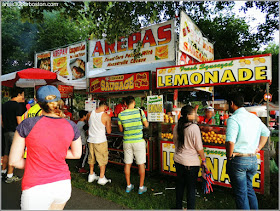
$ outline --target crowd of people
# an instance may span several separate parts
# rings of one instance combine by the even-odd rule
[[[34,210],[41,209],[63,209],[71,194],[71,180],[69,168],[65,159],[79,159],[77,166],[78,172],[88,174],[88,183],[97,180],[97,184],[104,185],[112,181],[105,176],[108,159],[108,144],[106,134],[111,134],[111,116],[105,112],[109,109],[107,101],[100,101],[98,108],[92,112],[80,111],[77,124],[70,120],[71,116],[61,101],[61,96],[56,87],[47,85],[38,89],[36,98],[37,103],[27,110],[19,103],[24,102],[24,90],[16,87],[12,90],[11,100],[2,105],[2,127],[4,138],[2,147],[3,163],[1,171],[6,183],[16,182],[22,179],[12,173],[14,168],[25,169],[22,184],[21,208]],[[256,154],[263,148],[270,134],[268,129],[257,116],[248,112],[243,108],[244,100],[240,93],[235,93],[227,99],[232,115],[227,121],[226,142],[227,170],[234,193],[237,209],[258,209],[258,202],[252,186],[252,179],[258,169]],[[176,192],[176,209],[182,209],[182,202],[185,190],[187,187],[187,209],[195,209],[195,189],[200,167],[207,168],[200,130],[197,124],[197,116],[196,109],[189,105],[182,107],[180,118],[173,130],[173,139],[175,147],[174,159],[177,173]],[[127,96],[115,110],[115,115],[118,119],[119,132],[123,132],[124,168],[126,183],[125,192],[130,193],[135,187],[130,180],[130,171],[134,158],[138,166],[140,179],[139,183],[138,194],[146,193],[148,187],[144,186],[145,174],[146,152],[146,143],[143,137],[142,129],[149,126],[145,113],[142,109],[135,108],[135,100],[133,96]],[[198,119],[203,122],[210,122],[212,108],[208,108],[205,116]],[[100,169],[99,177],[95,172],[94,167],[97,162]],[[89,165],[89,172],[85,169],[86,160]],[[27,147],[27,158],[23,156]]]

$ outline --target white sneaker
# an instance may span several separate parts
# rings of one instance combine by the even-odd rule
[[[104,176],[103,178],[99,178],[97,183],[101,185],[104,185],[109,182],[111,183],[111,179],[108,179]]]
[[[94,172],[93,174],[89,174],[88,178],[88,182],[90,182],[90,183],[94,181],[94,180],[98,180],[99,178]]]

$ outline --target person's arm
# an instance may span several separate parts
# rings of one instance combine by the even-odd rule
[[[88,123],[91,113],[90,111],[87,115],[86,120]]]
[[[121,132],[125,131],[123,129],[123,126],[121,122],[121,114],[119,114],[118,117],[118,123],[119,131]]]
[[[105,125],[106,128],[107,134],[111,134],[112,130],[111,125],[111,118],[108,114],[104,114],[106,115],[105,119],[106,117],[105,122],[106,120]]]
[[[143,120],[143,124],[147,129],[149,126],[149,124],[147,120],[145,120],[144,122]]]
[[[81,138],[80,136],[77,140],[73,141],[72,142],[70,147],[71,147],[67,152],[66,159],[79,159],[81,157],[82,151],[82,145]]]
[[[143,110],[142,109],[140,110],[142,117],[142,122],[145,127],[148,128],[149,124],[147,120]]]
[[[204,152],[203,144],[202,141],[200,128],[196,125],[194,125],[190,132],[191,133],[193,134],[190,136],[194,137],[194,145],[196,150],[200,157],[202,161],[202,166],[203,164],[206,168],[206,158]]]
[[[260,139],[259,144],[255,152],[257,153],[263,148],[267,141],[270,134],[270,132],[268,128],[267,128],[265,124],[261,123],[262,125],[261,131],[261,135]]]
[[[118,126],[119,126],[119,131],[122,132],[123,132],[123,127],[120,123]]]
[[[16,116],[17,121],[18,125],[22,122],[22,116]]]
[[[228,119],[227,126],[226,137],[226,141],[225,145],[226,149],[226,156],[228,160],[231,160],[234,154],[234,150],[235,142],[236,142],[239,130],[239,128],[238,124],[235,120],[231,119]]]
[[[9,157],[9,165],[10,165],[19,169],[24,169],[25,167],[25,160],[23,157],[25,146],[25,138],[21,137],[17,131],[16,131],[14,136],[10,152]]]
[[[226,156],[228,160],[232,160],[231,159],[233,155],[234,147],[235,144],[233,142],[229,141],[228,141],[225,143],[226,151]]]
[[[262,136],[261,135],[259,144],[255,152],[256,153],[257,153],[263,148],[266,143],[268,139],[268,137],[264,136]]]
[[[206,159],[204,152],[204,149],[200,150],[197,151],[202,161]]]

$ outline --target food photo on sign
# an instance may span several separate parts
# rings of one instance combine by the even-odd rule
[[[66,57],[55,58],[53,64],[53,70],[54,72],[59,74],[61,76],[65,78],[68,78],[69,74],[68,70],[67,69],[67,57],[65,56]]]
[[[73,80],[83,78],[85,77],[85,61],[79,58],[75,58],[77,59],[70,60],[70,68],[72,72],[72,78]]]
[[[43,52],[45,53],[41,53],[36,55],[37,63],[36,67],[42,69],[50,71],[51,69],[51,53],[49,52]]]
[[[72,74],[72,80],[81,79],[81,78],[85,78],[86,64],[86,42],[82,42],[77,44],[69,46],[69,50],[70,66],[70,70]]]
[[[67,80],[71,79],[71,74],[68,70],[68,61],[69,63],[67,56],[68,52],[68,48],[63,48],[55,50],[52,53],[53,60],[52,65],[53,65],[52,70],[52,71],[56,73],[64,78],[69,79]]]

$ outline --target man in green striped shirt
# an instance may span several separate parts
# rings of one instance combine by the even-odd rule
[[[143,111],[139,109],[135,109],[135,100],[133,96],[127,96],[126,101],[128,107],[125,111],[121,112],[118,116],[118,121],[119,129],[122,133],[124,131],[123,143],[124,155],[125,169],[124,167],[125,176],[127,183],[126,192],[129,193],[134,187],[134,185],[130,183],[130,171],[134,155],[139,169],[140,181],[138,193],[141,194],[147,191],[147,187],[144,186],[145,173],[146,153],[146,143],[143,137],[143,131],[142,133],[143,125],[148,128],[148,123],[145,115]]]

